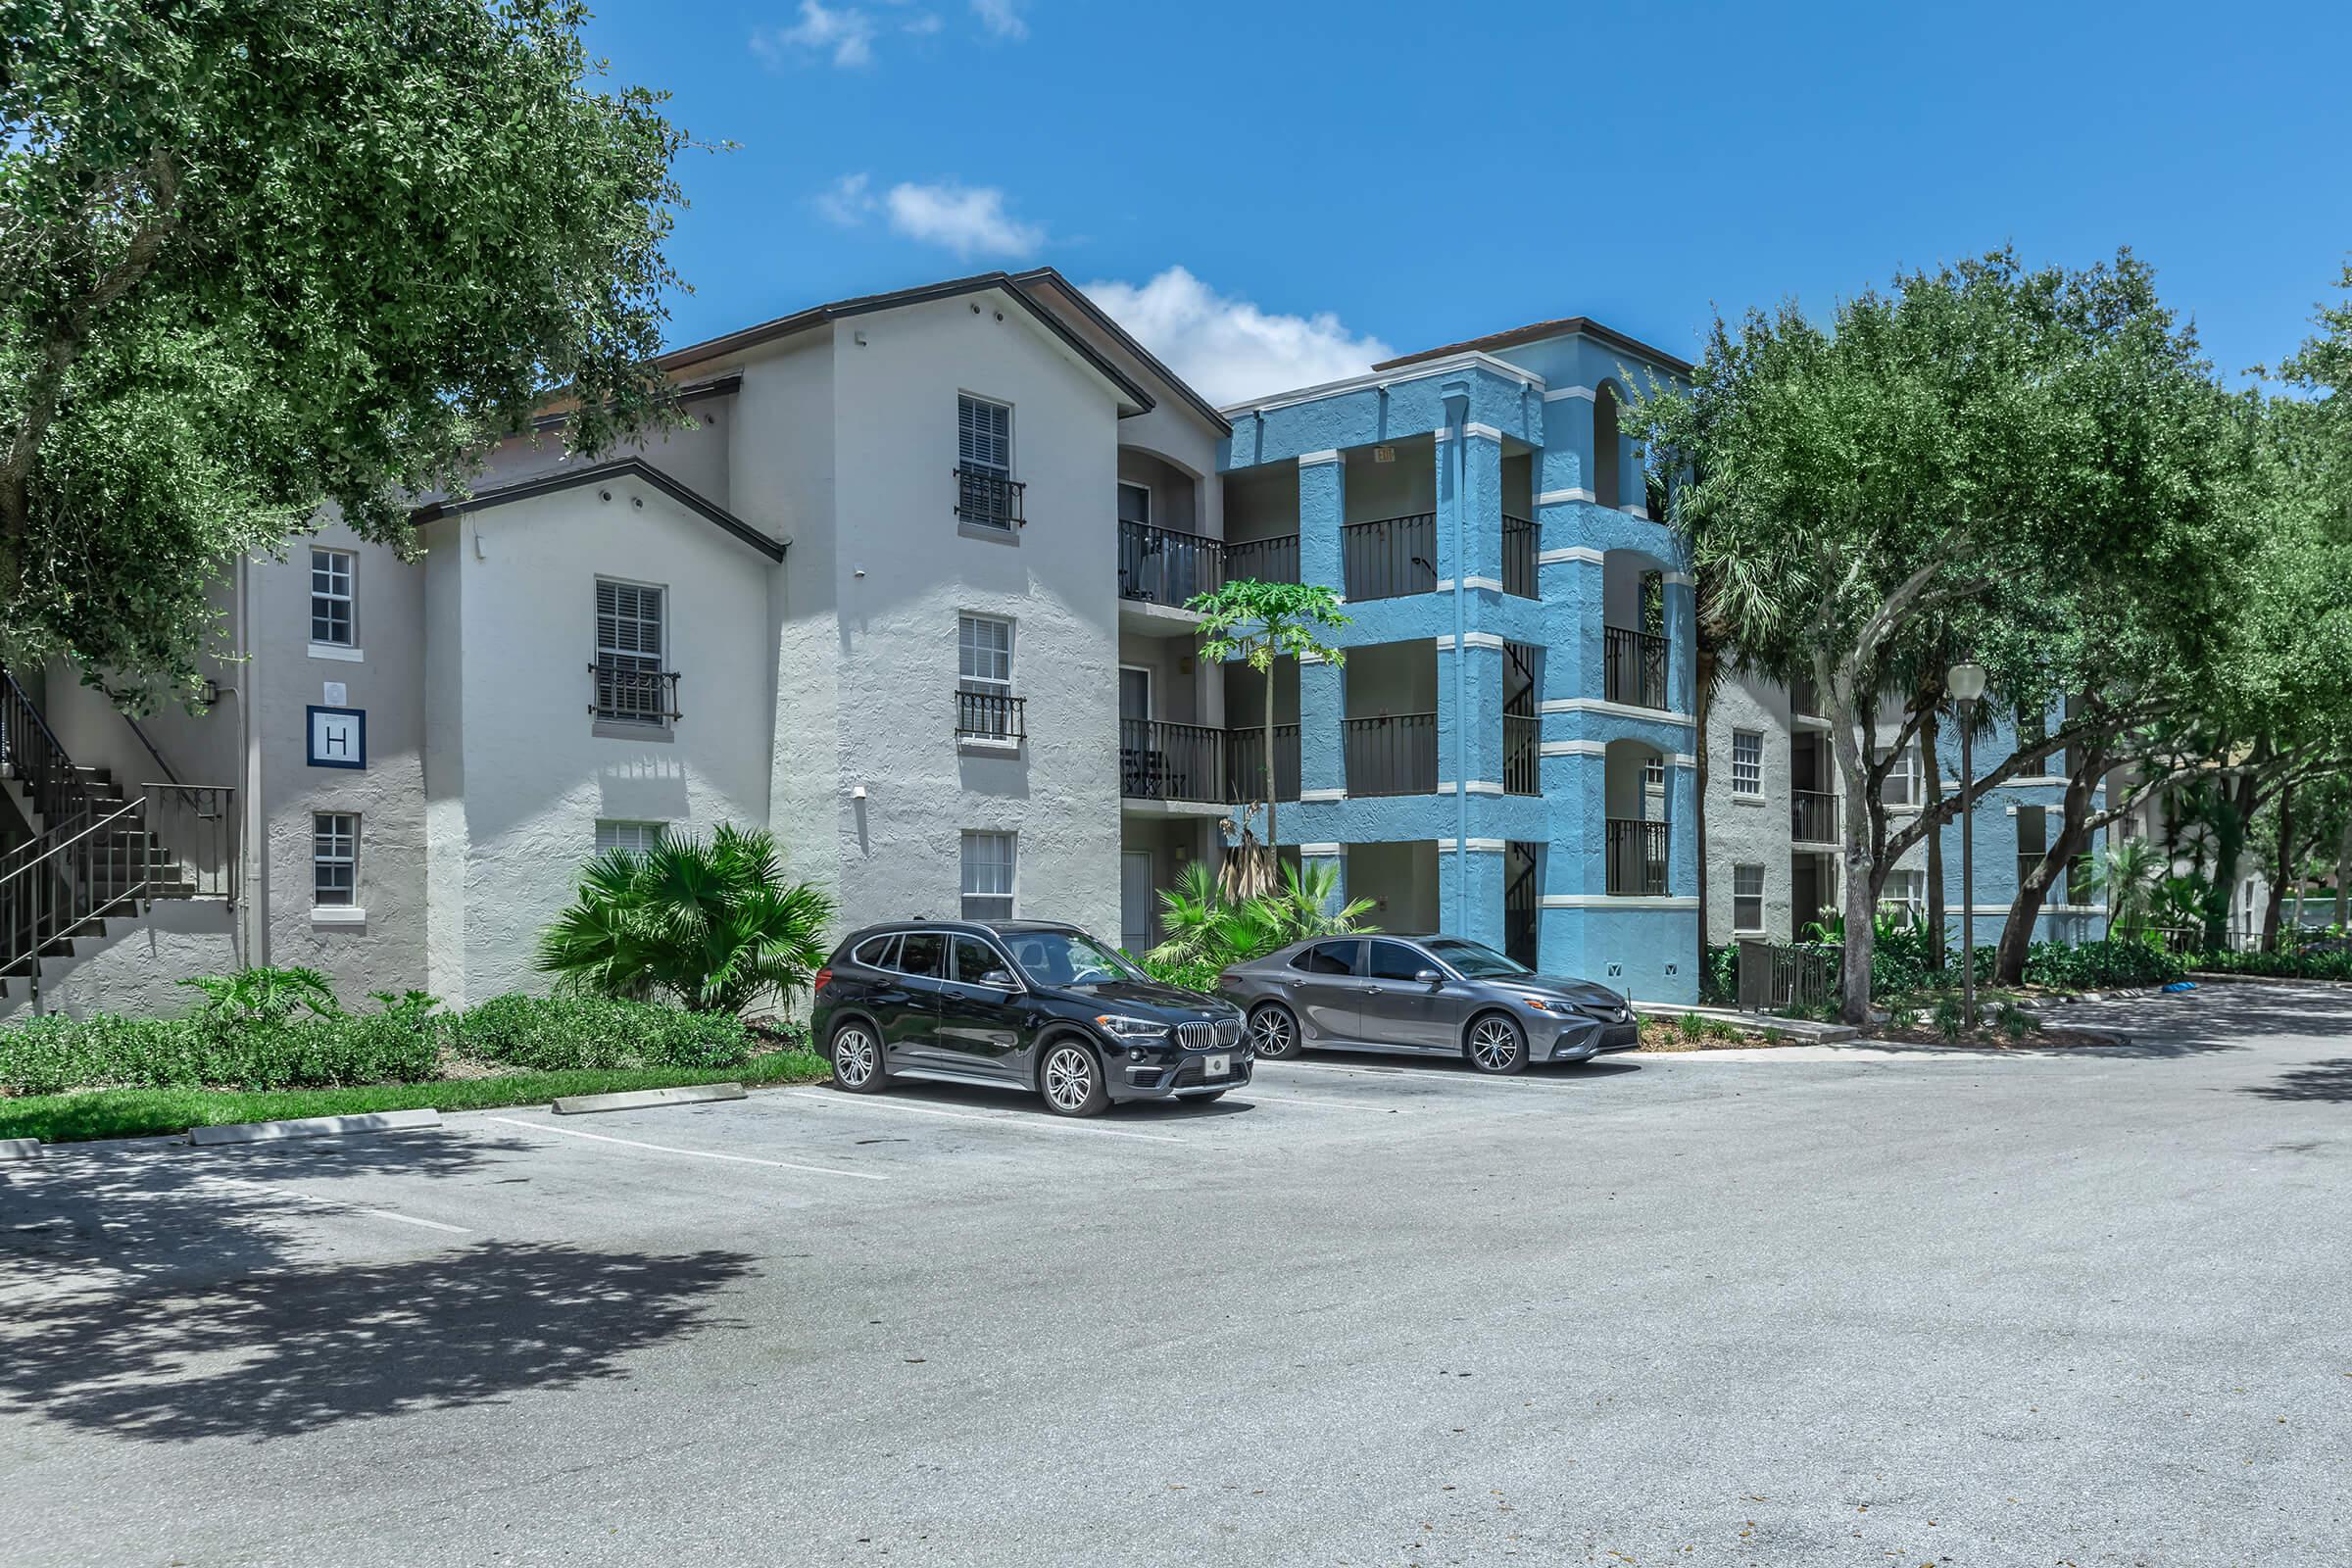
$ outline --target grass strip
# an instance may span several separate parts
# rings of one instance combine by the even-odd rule
[[[475,1078],[331,1088],[256,1092],[197,1089],[101,1090],[0,1100],[0,1138],[35,1137],[49,1143],[177,1133],[191,1127],[419,1108],[453,1111],[543,1102],[562,1097],[735,1081],[751,1085],[805,1083],[824,1079],[830,1070],[821,1056],[789,1049],[724,1067],[526,1072]]]

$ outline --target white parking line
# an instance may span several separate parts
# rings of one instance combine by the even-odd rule
[[[885,1110],[1008,1126],[1018,1130],[1080,1133],[1141,1141],[1181,1144],[1187,1141],[1180,1138],[1101,1127],[1060,1120],[1042,1120],[1011,1115],[948,1111],[911,1105],[900,1102],[823,1094],[815,1091],[790,1091],[788,1096],[834,1108]]]
[[[1406,1082],[1446,1089],[1465,1085],[1513,1093],[1524,1093],[1541,1086],[1523,1078],[1488,1076],[1441,1067],[1417,1073],[1410,1070],[1361,1067],[1344,1064],[1285,1060],[1278,1063],[1259,1063],[1260,1073],[1270,1066],[1286,1070],[1303,1070],[1311,1074],[1359,1077],[1375,1076],[1394,1083],[1396,1075],[1402,1076]],[[1550,1063],[1530,1063],[1530,1071],[1551,1068]]]
[[[810,1173],[878,1181],[889,1180],[884,1174],[821,1166],[799,1162],[666,1146],[499,1116],[487,1116],[483,1119],[520,1128],[659,1152]]]
[[[337,1200],[235,1178],[207,1175],[197,1179],[201,1184],[222,1186],[253,1192],[293,1202],[452,1234],[472,1234],[466,1228],[408,1215],[389,1210],[358,1206]]]
[[[1263,1094],[1249,1087],[1236,1092],[1250,1102],[1270,1102],[1304,1105],[1312,1107],[1366,1111],[1385,1114],[1397,1114],[1415,1106],[1389,1105],[1363,1101],[1302,1098]]]

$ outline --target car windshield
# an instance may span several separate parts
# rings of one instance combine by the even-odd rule
[[[1424,944],[1428,952],[1466,978],[1493,978],[1522,976],[1535,972],[1524,964],[1481,945],[1457,939],[1441,939]]]
[[[1121,956],[1081,933],[1054,931],[1019,931],[1000,933],[1032,985],[1052,987],[1071,987],[1147,978]]]

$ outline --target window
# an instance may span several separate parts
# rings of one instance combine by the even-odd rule
[[[600,820],[595,823],[595,850],[599,855],[614,850],[625,850],[637,854],[644,854],[655,847],[667,824],[650,821]]]
[[[1117,521],[1148,526],[1151,520],[1151,491],[1147,486],[1120,481],[1117,487]]]
[[[905,934],[899,951],[897,967],[900,972],[915,977],[937,977],[941,976],[945,943],[943,937],[937,932],[909,932]]]
[[[314,817],[314,906],[352,906],[356,902],[356,874],[360,818],[354,813],[315,812]]]
[[[1013,917],[1017,853],[1016,837],[1013,833],[966,831],[961,839],[961,910],[963,918],[976,920],[1004,919]]]
[[[968,396],[959,397],[958,501],[957,515],[967,523],[1009,530],[1020,519],[1015,501],[1017,487],[1011,480],[1009,426],[1011,410],[1005,405]]]
[[[1646,790],[1663,791],[1665,784],[1665,765],[1663,758],[1654,755],[1644,760],[1642,766],[1643,783]]]
[[[1292,961],[1292,966],[1312,974],[1344,976],[1357,974],[1356,954],[1359,944],[1353,941],[1339,941],[1320,944],[1298,955]]]
[[[1433,962],[1401,942],[1377,941],[1362,944],[1362,969],[1367,978],[1412,983],[1420,972],[1434,968]]]
[[[1732,789],[1736,795],[1758,796],[1762,794],[1762,760],[1763,738],[1759,732],[1734,730],[1732,746]]]
[[[311,552],[312,593],[312,642],[340,647],[355,646],[354,594],[354,570],[357,557],[351,552],[314,547]]]
[[[971,936],[956,936],[953,945],[954,977],[959,984],[1008,986],[1012,978],[1004,959],[987,943]]]
[[[869,967],[886,969],[893,967],[894,949],[899,940],[899,933],[890,933],[867,940],[854,951],[853,961]]]
[[[1011,693],[1013,622],[996,617],[966,614],[958,620],[958,735],[1009,740],[1020,732]]]
[[[1916,746],[1906,747],[1888,769],[1883,781],[1882,800],[1887,807],[1913,807],[1922,804],[1924,796],[1919,754]],[[1875,756],[1884,760],[1889,754],[1889,748],[1874,748]]]
[[[1734,865],[1733,872],[1733,909],[1735,930],[1741,932],[1758,932],[1764,928],[1763,906],[1764,867],[1759,864]]]
[[[1527,965],[1482,945],[1452,938],[1437,938],[1426,945],[1429,952],[1465,977],[1474,979],[1511,977],[1534,973]]]
[[[671,716],[667,677],[663,669],[664,590],[654,586],[599,580],[596,585],[596,719],[607,721],[664,725]]]
[[[2021,888],[2034,869],[2042,861],[2049,847],[2047,811],[2045,808],[2021,806],[2016,808],[2015,816],[2017,841],[2017,877]]]
[[[1898,868],[1887,872],[1881,899],[1882,908],[1900,912],[1912,925],[1923,924],[1926,905],[1925,871],[1918,868]]]

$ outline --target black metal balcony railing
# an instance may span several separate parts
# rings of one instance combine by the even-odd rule
[[[1184,532],[1124,520],[1119,523],[1119,581],[1122,598],[1181,608],[1200,595],[1212,592],[1225,581],[1225,550],[1219,541]]]
[[[1433,592],[1438,583],[1435,516],[1434,513],[1345,524],[1341,531],[1344,590],[1348,600],[1358,602]]]
[[[1610,818],[1606,824],[1605,893],[1618,896],[1662,896],[1667,892],[1668,822]]]
[[[1005,474],[992,470],[958,466],[955,471],[957,499],[955,512],[960,522],[1008,530],[1025,524],[1022,508],[1024,485]]]
[[[1610,702],[1661,710],[1667,709],[1668,640],[1662,636],[1608,625],[1604,629],[1605,697]]]
[[[1253,540],[1228,542],[1224,548],[1225,580],[1250,580],[1293,583],[1299,582],[1299,540],[1296,533]]]
[[[1343,724],[1343,751],[1347,792],[1351,796],[1426,795],[1436,791],[1438,775],[1436,713],[1416,713],[1344,719]]]
[[[1230,782],[1226,762],[1227,734],[1222,730],[1201,725],[1122,718],[1120,726],[1121,794],[1130,799],[1222,804],[1228,800]]]
[[[1791,710],[1797,716],[1822,717],[1823,710],[1816,686],[1810,677],[1798,676],[1789,681],[1788,688]]]
[[[1265,734],[1260,726],[1231,728],[1226,735],[1227,778],[1225,801],[1232,804],[1250,804],[1265,799]],[[1273,777],[1275,796],[1279,802],[1295,802],[1299,798],[1301,781],[1299,726],[1295,723],[1275,726]]]
[[[1502,579],[1504,593],[1531,599],[1539,597],[1538,568],[1540,531],[1538,524],[1532,520],[1505,514],[1502,519]]]
[[[675,702],[680,673],[605,657],[587,666],[592,676],[593,693],[589,710],[595,721],[662,727],[682,717]]]
[[[1794,842],[1809,844],[1828,844],[1838,842],[1837,798],[1834,793],[1799,789],[1792,793],[1791,837]]]
[[[1000,692],[958,689],[956,693],[956,737],[1006,741],[1025,740],[1024,699]]]
[[[1506,713],[1503,717],[1503,786],[1506,794],[1532,796],[1541,795],[1541,720],[1537,716]]]

